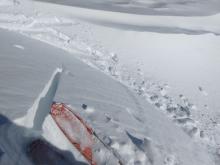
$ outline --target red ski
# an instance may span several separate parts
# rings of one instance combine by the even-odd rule
[[[56,123],[61,130],[68,139],[71,142],[90,164],[90,165],[94,165],[101,164],[102,161],[94,150],[97,146],[100,146],[106,154],[108,158],[112,157],[111,162],[107,163],[109,164],[118,164],[122,165],[123,164],[119,154],[113,149],[109,146],[105,144],[99,136],[93,131],[91,127],[86,124],[81,117],[74,113],[68,106],[63,103],[58,103],[54,102],[51,107],[51,114]]]
[[[68,107],[63,103],[53,103],[51,107],[51,114],[53,118],[58,126],[68,139],[78,150],[85,158],[91,165],[95,165],[97,164],[95,160],[94,160],[92,148],[94,143],[93,136],[93,132],[92,130],[79,116],[72,112],[70,108]]]

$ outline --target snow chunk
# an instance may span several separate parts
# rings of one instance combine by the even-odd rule
[[[15,44],[14,46],[13,44],[14,47],[20,49],[24,50],[24,47],[20,45]]]
[[[36,100],[32,107],[29,109],[25,118],[25,122],[24,122],[27,127],[33,127],[34,130],[40,130],[42,129],[42,125],[46,117],[49,113],[50,111],[50,107],[53,101],[53,99],[57,90],[61,75],[63,69],[57,68],[54,72],[51,78],[39,96]]]
[[[88,107],[85,112],[89,114],[93,113],[95,110],[94,108],[90,107]]]

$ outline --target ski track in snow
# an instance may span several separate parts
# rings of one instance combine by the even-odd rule
[[[107,50],[100,45],[96,44],[92,44],[84,38],[79,35],[81,34],[76,34],[69,36],[61,31],[60,32],[60,27],[76,27],[88,33],[90,32],[90,28],[88,24],[77,20],[72,20],[61,17],[47,16],[35,14],[31,16],[27,16],[24,14],[13,13],[9,14],[0,13],[0,27],[13,31],[17,31],[26,36],[43,41],[72,53],[78,51],[89,56],[80,56],[78,58],[95,68],[100,70],[110,76],[132,89],[139,95],[143,96],[147,100],[158,108],[164,111],[176,123],[181,126],[188,135],[209,146],[210,144],[209,137],[203,137],[202,134],[203,130],[200,130],[199,127],[190,112],[195,108],[195,105],[189,101],[185,96],[180,96],[182,103],[180,104],[175,102],[174,99],[169,96],[166,91],[166,85],[162,83],[152,82],[146,81],[145,77],[138,74],[134,76],[127,73],[126,69],[118,62],[117,55]],[[150,145],[150,140],[141,140],[133,136],[131,133],[127,132],[127,135],[139,150],[144,152],[150,164],[154,164],[154,160],[152,151],[143,149],[141,145]],[[174,164],[178,162],[175,157],[171,155],[165,161],[166,165]],[[128,113],[136,120],[141,123],[143,119],[128,109]],[[134,94],[127,90],[128,93],[134,101],[136,100]],[[199,89],[203,95],[207,96],[207,94],[200,86]],[[138,110],[143,111],[137,100],[136,105]],[[24,49],[24,47],[20,45],[15,45],[13,46],[19,49]],[[211,152],[214,152],[216,146],[215,144],[211,146]],[[116,124],[118,120],[114,121],[110,116],[109,120]],[[196,31],[187,31],[188,34],[196,33]],[[117,144],[113,144],[114,148],[118,149]],[[94,112],[87,110],[88,114],[94,114],[90,112]],[[201,31],[201,33],[206,32],[212,32],[210,31]],[[180,29],[181,33],[185,30]],[[37,126],[38,130],[41,126]],[[169,28],[168,30],[174,31]],[[198,30],[197,33],[201,34]],[[86,99],[92,99],[91,97]],[[100,102],[102,100],[96,100]],[[213,32],[215,34],[219,33]],[[30,121],[35,121],[31,119]]]

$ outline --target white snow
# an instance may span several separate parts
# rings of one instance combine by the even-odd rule
[[[42,135],[45,139],[61,150],[68,150],[80,161],[85,161],[80,155],[69,143],[48,114],[50,105],[54,96],[56,100],[68,103],[90,124],[107,145],[118,154],[125,164],[154,164],[158,165],[189,164],[217,165],[220,159],[218,152],[220,139],[219,114],[219,70],[220,59],[218,54],[220,27],[220,18],[217,0],[209,1],[209,5],[204,1],[193,1],[181,3],[177,1],[95,1],[55,2],[56,4],[24,0],[14,2],[5,0],[0,3],[0,27],[26,36],[21,36],[12,32],[0,32],[1,37],[0,54],[0,73],[4,78],[0,80],[1,103],[0,108],[2,114],[13,119],[25,115],[26,121],[21,128],[13,123],[7,131],[4,125],[0,127],[1,134],[8,134],[0,137],[0,161],[11,163],[30,164],[21,148],[29,140],[22,135],[41,136],[32,132],[43,129]],[[53,70],[63,64],[67,66],[64,72],[62,82],[58,84],[61,71],[56,70],[48,84],[47,81]],[[58,48],[51,47],[44,43],[26,38],[27,36],[47,43]],[[37,99],[38,92],[47,84],[45,88]],[[82,104],[88,105],[88,109],[81,109]],[[138,14],[138,10],[143,8],[147,10]],[[15,155],[13,159],[9,161],[8,155]],[[14,143],[14,134],[19,139]],[[106,155],[101,149],[99,155]],[[84,64],[73,58],[75,57],[84,62]],[[201,12],[200,7],[207,10]],[[59,84],[59,88],[55,96],[56,89]],[[63,6],[58,3],[67,5]]]
[[[24,47],[20,45],[14,44],[16,45],[12,45],[15,47],[19,49],[24,50]]]
[[[185,1],[179,0],[76,0],[72,1],[66,0],[61,1],[57,0],[39,0],[37,1],[49,2],[53,3],[66,5],[71,6],[77,6],[85,8],[104,10],[110,11],[123,12],[128,13],[148,15],[148,14],[153,15],[182,15],[186,16],[201,15],[208,15],[217,13],[220,10],[219,5],[219,1],[215,0],[208,0],[210,1],[202,0],[183,0]]]
[[[34,130],[39,131],[37,130],[42,130],[42,126],[44,121],[46,117],[49,113],[50,112],[50,108],[54,99],[60,79],[60,78],[62,71],[63,70],[58,68],[53,74],[49,82],[45,87],[45,88],[33,105],[28,111],[26,117],[25,115],[25,120],[24,122],[26,126],[28,126]]]

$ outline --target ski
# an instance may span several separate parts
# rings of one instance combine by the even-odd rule
[[[99,161],[95,151],[96,147],[97,146],[99,142],[109,153],[111,153],[116,160],[116,161],[119,165],[123,165],[122,161],[119,155],[116,151],[106,144],[104,142],[90,126],[78,115],[69,107],[66,105],[67,104],[54,102],[51,107],[51,115],[57,125],[63,133],[67,138],[73,145],[84,157],[90,164],[91,165],[97,165]]]

